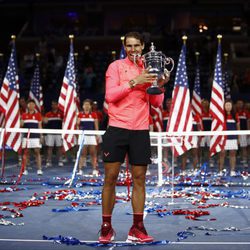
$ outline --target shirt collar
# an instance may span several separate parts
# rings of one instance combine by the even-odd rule
[[[127,57],[124,59],[127,64],[135,66],[137,66],[133,63],[135,62],[130,61],[128,57]],[[138,65],[140,68],[144,68],[142,60],[139,60],[137,67]]]

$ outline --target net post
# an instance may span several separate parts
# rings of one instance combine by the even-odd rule
[[[159,187],[162,186],[163,182],[162,165],[162,137],[161,133],[158,133],[157,136],[157,145],[158,161],[158,185]]]

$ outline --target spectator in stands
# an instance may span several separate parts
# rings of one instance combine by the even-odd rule
[[[62,155],[62,135],[60,134],[49,134],[45,136],[45,143],[47,147],[47,152],[46,167],[51,167],[52,165],[52,156],[54,145],[56,148],[56,153],[58,162],[58,166],[63,166]],[[51,129],[62,129],[62,126],[63,114],[59,111],[58,106],[58,102],[56,101],[52,101],[51,106],[51,111],[47,112],[44,117],[43,121],[46,126],[46,128]]]
[[[84,135],[84,145],[81,157],[79,163],[79,170],[78,175],[83,175],[83,168],[86,167],[87,161],[87,156],[89,150],[93,170],[92,173],[93,176],[98,176],[99,174],[98,170],[97,169],[97,155],[96,148],[97,144],[96,135]],[[79,130],[97,130],[99,129],[98,124],[98,119],[96,113],[92,112],[92,101],[89,99],[85,99],[82,106],[83,110],[83,111],[78,114],[77,125]],[[81,136],[79,139],[79,145],[81,141]]]
[[[38,168],[37,172],[38,176],[43,174],[42,167],[40,151],[41,145],[41,141],[43,138],[43,136],[39,134],[35,133],[31,133],[29,137],[30,138],[26,138],[28,137],[26,133],[23,135],[22,146],[23,150],[24,148],[24,170],[23,174],[28,176],[28,171],[26,168],[27,161],[29,160],[30,153],[30,149],[34,149],[35,156],[37,167]],[[35,129],[33,128],[41,129],[42,127],[42,118],[41,114],[35,111],[35,104],[34,100],[29,100],[27,104],[28,112],[22,114],[21,119],[20,126],[24,128]],[[27,155],[25,154],[26,150],[28,148]]]
[[[219,171],[218,175],[220,176],[223,174],[222,170],[223,170],[226,153],[226,151],[229,151],[229,156],[230,172],[230,176],[235,176],[236,174],[235,170],[236,164],[236,153],[238,149],[238,136],[236,135],[229,135],[226,137],[226,141],[224,149],[220,152],[219,163]],[[229,130],[235,130],[239,129],[239,121],[235,115],[233,111],[233,104],[231,100],[226,100],[224,106],[225,111],[226,129]]]

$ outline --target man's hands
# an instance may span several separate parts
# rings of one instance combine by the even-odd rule
[[[157,74],[151,73],[149,73],[150,69],[150,67],[146,69],[142,72],[142,73],[132,80],[134,81],[133,86],[134,88],[136,85],[148,83],[154,83],[152,82],[157,81],[159,86],[161,87],[169,81],[170,77],[170,75],[168,71],[165,71],[163,76],[159,79],[158,78]]]
[[[151,83],[158,79],[157,74],[155,74],[149,73],[150,68],[146,68],[148,69],[143,70],[143,72],[135,78],[133,79],[135,83],[134,82],[134,86],[138,85],[139,84]]]

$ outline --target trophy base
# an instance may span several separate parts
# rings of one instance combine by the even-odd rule
[[[163,93],[163,92],[160,88],[155,86],[150,86],[152,87],[147,88],[146,92],[149,94],[154,95],[158,95]]]

